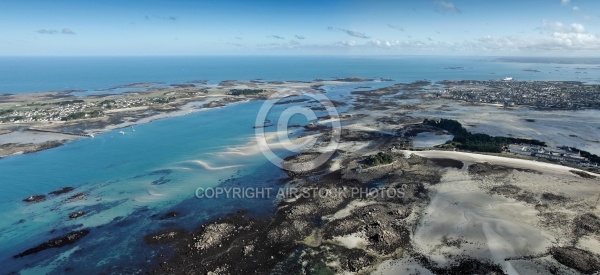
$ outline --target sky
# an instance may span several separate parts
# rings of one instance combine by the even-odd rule
[[[600,56],[600,0],[335,0],[331,1],[253,0],[178,1],[174,0],[76,0],[1,0],[0,5],[0,55],[5,56],[73,56],[156,55],[405,55],[568,56]]]

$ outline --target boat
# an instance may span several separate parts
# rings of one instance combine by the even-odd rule
[[[126,133],[123,131],[119,131],[119,134],[124,135]]]

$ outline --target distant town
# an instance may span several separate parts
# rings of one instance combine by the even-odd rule
[[[6,109],[0,109],[0,123],[46,122],[55,121],[66,121],[100,117],[113,110],[120,110],[132,108],[165,108],[181,100],[191,99],[206,93],[204,90],[196,89],[195,90],[188,89],[184,90],[177,90],[165,92],[160,94],[156,92],[143,95],[132,94],[116,95],[103,99],[100,97],[88,97],[72,99],[64,96],[63,100],[42,103],[38,102],[30,102],[23,104],[18,104]]]
[[[441,81],[447,88],[437,93],[439,97],[475,103],[501,104],[505,107],[520,106],[526,106],[539,109],[565,109],[569,110],[584,109],[600,109],[600,85],[592,85],[571,81],[536,81],[532,82],[516,81],[511,78],[506,78],[502,80],[474,81],[467,80],[459,81]],[[172,108],[186,101],[207,95],[208,90],[198,87],[186,87],[182,89],[170,89],[166,91],[154,91],[149,93],[114,95],[108,97],[98,96],[78,97],[67,95],[63,96],[58,100],[45,101],[41,103],[35,101],[25,102],[21,105],[5,106],[0,109],[0,123],[14,123],[66,121],[101,117],[112,111],[134,108]],[[251,91],[251,95],[257,94],[251,89],[242,90],[230,88],[220,94],[232,96],[247,95],[246,91]]]
[[[475,103],[480,103],[501,104],[506,107],[517,106],[526,106],[539,109],[565,109],[569,110],[584,109],[600,109],[600,85],[593,85],[572,81],[516,81],[511,78],[506,78],[502,80],[476,81],[442,81],[448,87],[438,95],[441,97]]]

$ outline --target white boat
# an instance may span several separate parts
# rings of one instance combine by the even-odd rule
[[[119,134],[124,135],[126,133],[123,131],[119,131]]]

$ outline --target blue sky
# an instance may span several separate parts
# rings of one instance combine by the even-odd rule
[[[295,55],[485,55],[600,56],[600,0],[420,0],[406,1],[394,0],[280,1],[264,0],[242,1],[167,1],[147,0],[125,1],[106,0],[100,1],[63,1],[1,0],[0,6],[0,55],[262,55],[274,54]]]

